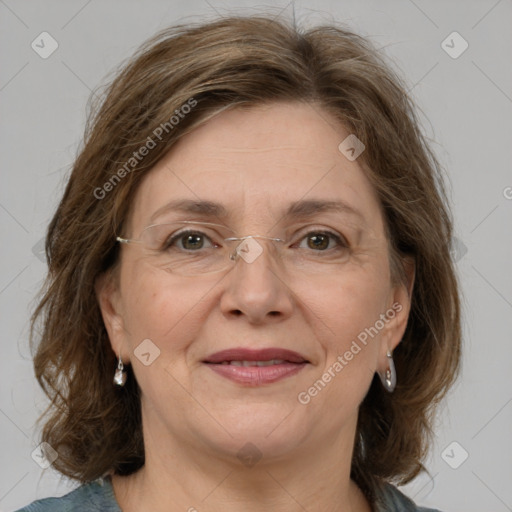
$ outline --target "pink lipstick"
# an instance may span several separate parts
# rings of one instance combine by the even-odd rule
[[[234,348],[221,351],[211,355],[204,362],[215,372],[224,377],[244,385],[255,386],[272,383],[296,374],[310,362],[297,353],[286,349],[274,348],[255,350],[243,348]]]

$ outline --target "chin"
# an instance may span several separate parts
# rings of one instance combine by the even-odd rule
[[[214,415],[225,429],[213,431],[209,428],[207,432],[199,433],[210,447],[231,459],[234,455],[239,459],[260,457],[264,460],[269,460],[270,453],[272,459],[287,455],[300,447],[307,435],[307,422],[280,406],[265,404],[258,404],[251,407],[238,408],[222,415]]]
[[[255,432],[243,434],[234,435],[233,438],[213,439],[209,439],[208,443],[217,454],[218,457],[225,460],[229,463],[235,463],[236,466],[242,465],[250,468],[259,462],[260,466],[266,463],[274,463],[280,459],[288,459],[291,454],[300,447],[301,441],[288,433],[285,435],[270,435],[272,436],[259,435]]]

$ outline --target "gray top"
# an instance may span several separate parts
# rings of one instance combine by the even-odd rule
[[[122,512],[116,500],[109,477],[82,485],[64,496],[57,498],[47,498],[36,501],[15,512]],[[375,512],[441,512],[436,509],[417,507],[412,500],[407,497],[391,484],[385,484],[382,494],[378,497]]]

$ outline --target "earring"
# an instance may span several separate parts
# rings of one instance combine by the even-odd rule
[[[394,362],[391,354],[389,350],[387,352],[388,362],[389,366],[385,373],[378,372],[380,378],[383,385],[386,390],[391,393],[395,389],[396,383],[396,372]]]
[[[118,361],[118,365],[114,376],[113,381],[116,386],[122,387],[125,385],[127,376],[126,372],[120,356],[119,355]]]

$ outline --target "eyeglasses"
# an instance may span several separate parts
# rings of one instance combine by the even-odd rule
[[[232,229],[220,224],[191,221],[176,222],[150,225],[145,228],[138,239],[129,239],[117,236],[116,241],[125,244],[140,244],[155,266],[179,275],[196,276],[221,272],[233,267],[239,259],[248,264],[253,263],[264,251],[264,247],[256,239],[274,242],[272,252],[279,262],[290,272],[301,274],[313,274],[334,272],[334,265],[340,265],[348,259],[350,248],[341,234],[325,229],[313,229],[308,226],[309,231],[299,230],[291,240],[260,235],[250,235],[242,237],[226,236],[235,233]],[[310,242],[306,248],[301,242],[305,239]]]

